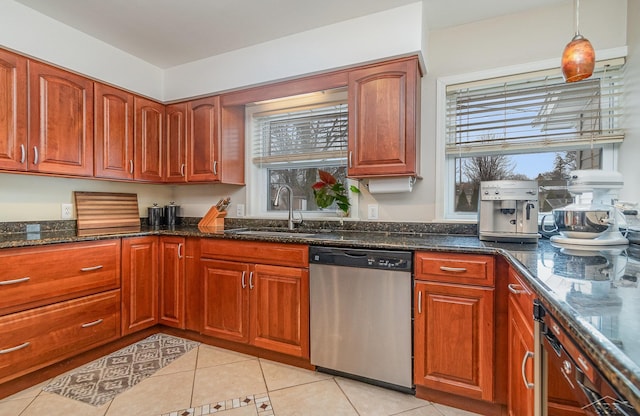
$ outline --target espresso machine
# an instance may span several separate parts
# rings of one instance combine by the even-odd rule
[[[482,181],[480,187],[478,218],[478,225],[479,239],[484,241],[505,242],[536,243],[540,236],[538,232],[538,186],[537,181],[502,180]]]

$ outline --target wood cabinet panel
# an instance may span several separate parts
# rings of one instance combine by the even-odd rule
[[[494,342],[494,292],[492,288],[471,287],[416,281],[415,289],[416,297],[414,329],[415,384],[471,398],[489,401],[493,400]]]
[[[299,244],[283,244],[263,242],[257,242],[235,241],[216,239],[203,239],[201,243],[201,254],[203,257],[265,264],[300,267],[308,267],[308,246]]]
[[[27,169],[27,59],[7,51],[0,50],[0,169],[23,171]]]
[[[94,116],[95,120],[95,153],[94,168],[96,177],[120,179],[133,179],[134,157],[134,100],[133,95],[124,91],[97,82],[94,84],[95,102]]]
[[[452,283],[473,285],[494,286],[495,278],[495,259],[491,256],[481,255],[446,253],[416,253],[415,260],[415,274],[417,279]]]
[[[169,326],[185,329],[185,264],[186,242],[184,238],[163,236],[160,240],[159,265],[160,265],[159,282],[159,323]]]
[[[254,270],[254,278],[250,283],[250,306],[251,316],[250,321],[251,343],[256,346],[304,358],[309,358],[309,304],[308,269],[263,265],[257,264]]]
[[[187,168],[187,181],[192,182],[198,182],[215,181],[219,180],[220,158],[219,150],[220,148],[219,96],[214,96],[189,102],[188,113],[188,121],[189,125],[188,134],[188,142],[189,150]]]
[[[349,152],[348,177],[365,177],[407,175],[417,175],[417,160],[419,152],[420,80],[420,72],[417,58],[389,62],[374,66],[350,71],[348,92],[349,100]]]
[[[242,263],[203,259],[204,305],[204,315],[202,333],[208,335],[228,340],[246,343],[249,341],[249,295],[247,290],[250,271],[250,265]]]
[[[508,413],[512,416],[534,416],[534,394],[533,385],[536,381],[534,377],[533,355],[534,347],[533,321],[531,314],[533,304],[526,314],[519,304],[518,295],[510,294],[508,310],[509,321],[508,325],[509,355],[508,360],[509,364],[508,371]],[[526,381],[522,378],[526,376]]]
[[[93,83],[90,79],[35,61],[29,61],[29,111],[30,117],[28,170],[38,172],[70,175],[93,176]]]
[[[120,290],[106,292],[0,317],[3,336],[0,340],[0,384],[35,370],[49,365],[118,338],[120,334]]]
[[[166,160],[165,164],[166,170],[165,181],[172,183],[181,183],[186,182],[187,178],[186,172],[187,152],[187,103],[179,103],[166,106],[165,111],[166,151]]]
[[[17,248],[0,250],[0,269],[2,273],[0,285],[0,315],[27,309],[97,292],[120,287],[120,239],[99,241],[61,244],[48,246]]]
[[[141,97],[134,97],[135,117],[134,121],[135,127],[135,135],[134,176],[135,180],[146,181],[159,182],[163,181],[165,155],[164,154],[164,105]]]
[[[122,335],[126,335],[154,325],[158,323],[158,237],[153,236],[126,238],[122,240]]]

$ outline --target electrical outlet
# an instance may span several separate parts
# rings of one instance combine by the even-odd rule
[[[61,219],[66,220],[72,219],[73,215],[73,204],[61,204]]]
[[[368,207],[368,219],[378,219],[378,204],[369,204]]]
[[[244,217],[245,215],[245,205],[243,204],[236,204],[236,216],[239,217]]]

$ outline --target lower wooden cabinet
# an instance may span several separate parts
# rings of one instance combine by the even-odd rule
[[[534,379],[534,365],[533,361],[534,341],[532,310],[533,305],[531,300],[530,308],[524,309],[519,306],[517,296],[524,297],[528,290],[524,285],[512,290],[514,284],[510,282],[510,291],[508,302],[508,338],[509,342],[508,349],[508,415],[513,416],[534,416],[534,383],[538,381]],[[512,291],[522,292],[516,294]]]
[[[185,269],[187,252],[186,239],[182,237],[178,237],[162,236],[159,242],[159,281],[158,291],[159,323],[169,326],[184,329],[185,325]]]
[[[489,401],[493,400],[494,348],[494,292],[492,288],[477,287],[416,281],[415,294],[416,298],[414,328],[414,381],[416,385],[465,397]]]
[[[308,267],[294,267],[287,265],[252,263],[209,258],[211,249],[204,249],[205,257],[201,259],[204,297],[203,304],[203,319],[201,332],[206,335],[250,345],[302,358],[309,358],[309,284]],[[265,257],[265,262],[277,262],[278,253],[293,249],[299,257],[306,260],[300,266],[308,266],[306,251],[307,246],[298,246],[288,247],[278,244],[242,242],[220,242],[220,249],[218,256],[224,257],[226,252],[233,259],[241,252],[245,252],[250,257],[257,259],[255,253],[261,252]],[[282,261],[292,262],[296,254]]]
[[[159,238],[155,236],[124,238],[122,242],[122,282],[121,286],[122,292],[122,332],[123,336],[154,325],[158,323],[158,252]]]
[[[2,333],[0,340],[0,384],[116,339],[120,336],[120,290],[116,290],[100,293],[0,317],[0,326]]]

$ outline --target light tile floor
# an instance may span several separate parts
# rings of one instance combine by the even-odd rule
[[[310,371],[201,344],[201,345],[102,406],[96,407],[41,390],[47,383],[32,387],[0,401],[0,416],[193,416],[217,415],[224,416],[298,416],[331,415],[392,416],[471,416],[475,414],[421,400],[409,395],[358,382],[353,380]]]

